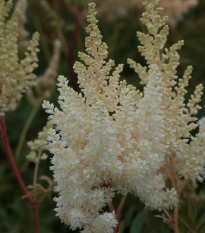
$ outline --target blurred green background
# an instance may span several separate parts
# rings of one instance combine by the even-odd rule
[[[75,15],[66,2],[62,0],[47,0],[47,5],[51,11],[46,10],[41,1],[32,0],[28,0],[27,17],[26,29],[29,33],[29,38],[35,30],[40,33],[41,39],[40,43],[39,64],[36,74],[39,75],[43,73],[47,67],[52,54],[52,42],[62,34],[68,46],[70,45],[75,27]],[[186,13],[177,24],[175,27],[170,27],[170,33],[167,44],[170,45],[182,39],[185,39],[185,45],[180,52],[181,58],[181,63],[178,69],[179,76],[183,74],[186,66],[190,64],[194,67],[193,75],[188,90],[187,98],[194,91],[196,84],[202,83],[205,88],[205,0],[199,0],[197,5]],[[137,47],[139,43],[136,36],[136,30],[144,30],[139,20],[142,12],[141,8],[133,7],[124,15],[111,20],[101,15],[99,24],[104,40],[109,45],[109,57],[115,60],[116,64],[124,63],[125,67],[121,78],[142,90],[137,75],[126,64],[127,58],[131,58],[145,65],[145,62],[138,52]],[[0,233],[28,233],[33,232],[33,227],[31,209],[27,201],[21,199],[22,194],[18,186],[9,164],[1,141],[0,172]],[[143,204],[136,197],[129,195],[126,200],[122,213],[120,227],[120,232],[141,233],[167,233],[172,232],[167,225],[163,223],[163,218],[159,217],[160,212],[151,212],[145,209]],[[180,233],[205,233],[205,200],[199,200],[193,199],[190,195],[182,200],[180,212]],[[32,111],[32,108],[25,95],[15,113],[8,113],[6,116],[6,123],[10,142],[13,152],[15,152],[20,135],[27,119]],[[40,219],[40,233],[72,232],[54,215],[55,202],[51,199],[57,194],[52,194],[51,198],[45,200],[40,207],[39,213]],[[33,120],[26,137],[26,141],[32,140],[36,138],[37,134],[45,124],[47,116],[42,109],[39,109]],[[79,31],[73,51],[73,61],[78,60],[77,51],[84,51],[85,30],[86,22],[85,18],[80,22]],[[62,44],[62,50],[58,73],[64,75],[70,80],[72,70],[69,69],[69,64],[66,52],[65,44]],[[34,166],[31,162],[22,173],[26,185],[32,184]],[[52,178],[52,174],[49,169],[50,163],[50,159],[40,164],[39,175],[46,175]],[[29,151],[25,141],[18,163],[19,168],[25,167],[26,156]],[[88,1],[71,1],[71,3],[77,5],[80,13],[86,6]],[[54,91],[50,100],[56,104],[58,92]],[[195,193],[203,192],[205,186],[200,184],[198,188],[195,188]],[[205,112],[204,108],[199,112],[199,117],[204,116]],[[114,201],[115,206],[119,203],[120,197],[117,196]],[[205,105],[205,96],[203,96],[201,106]],[[70,86],[75,85],[71,79]],[[42,182],[42,185],[48,185]]]

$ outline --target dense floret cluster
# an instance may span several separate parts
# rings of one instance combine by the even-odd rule
[[[12,7],[12,1],[8,1],[0,0],[0,68],[1,72],[0,85],[0,115],[4,115],[6,112],[15,110],[19,100],[21,99],[23,93],[34,85],[36,76],[33,74],[33,70],[37,67],[37,61],[38,43],[39,37],[38,33],[35,33],[25,53],[25,58],[20,61],[18,57],[18,47],[17,43],[18,37],[18,13],[19,12],[15,11],[8,20],[6,20]]]
[[[185,88],[188,84],[192,68],[188,67],[182,79],[176,75],[176,69],[179,64],[179,55],[177,51],[182,46],[183,42],[179,42],[168,49],[164,49],[168,33],[167,17],[159,17],[162,9],[157,7],[158,1],[154,0],[148,0],[144,2],[146,10],[141,20],[147,27],[148,33],[138,33],[138,37],[142,44],[138,49],[146,59],[148,67],[143,67],[129,58],[129,64],[135,69],[145,86],[143,92],[138,91],[135,87],[119,80],[123,66],[119,64],[113,72],[114,60],[106,61],[108,53],[106,44],[102,41],[102,37],[98,28],[95,9],[95,4],[89,4],[88,26],[86,30],[88,34],[86,41],[86,53],[78,53],[82,62],[76,62],[74,67],[82,93],[76,93],[72,88],[68,87],[68,82],[64,76],[58,76],[58,89],[60,94],[58,98],[60,108],[55,107],[46,100],[43,105],[49,115],[49,120],[54,127],[49,130],[48,145],[50,152],[54,155],[52,159],[52,168],[57,185],[55,190],[60,194],[56,198],[57,206],[56,211],[58,216],[73,229],[82,228],[82,233],[111,233],[116,225],[115,213],[102,212],[103,208],[111,201],[116,192],[121,194],[134,193],[144,202],[147,207],[154,209],[168,208],[177,204],[181,177],[194,181],[203,179],[205,160],[205,147],[204,118],[199,121],[194,116],[200,108],[198,104],[202,93],[202,86],[198,85],[187,106],[184,101]],[[199,126],[199,132],[194,139],[190,132]]]

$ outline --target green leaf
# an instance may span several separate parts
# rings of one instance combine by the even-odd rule
[[[204,233],[205,231],[205,226],[203,226],[201,230],[200,229],[199,233]]]
[[[134,205],[132,205],[126,212],[125,218],[124,218],[127,223],[128,221],[128,224],[131,220],[134,213],[136,209]]]
[[[19,232],[18,229],[13,227],[11,231],[8,233],[18,233]]]
[[[144,210],[135,218],[131,227],[131,229],[130,233],[140,233],[141,230],[145,221],[145,215],[146,217],[145,212]]]
[[[196,221],[197,215],[196,207],[193,202],[194,201],[190,201],[189,205],[188,214],[189,214],[189,218],[191,221],[192,226],[195,226],[196,225]]]
[[[5,209],[0,209],[0,218],[7,218],[7,213]]]
[[[197,229],[200,229],[205,223],[205,214],[201,216],[197,223]]]
[[[53,233],[53,231],[52,231],[47,228],[41,227],[40,232],[41,233],[46,233],[44,232],[49,233]]]
[[[121,221],[119,225],[119,229],[120,229],[119,233],[123,233],[125,226],[125,225],[124,221]]]
[[[192,231],[192,228],[188,225],[190,224],[186,222],[188,221],[186,221],[182,218],[179,218],[179,220],[183,225],[184,226],[188,229],[186,230]]]

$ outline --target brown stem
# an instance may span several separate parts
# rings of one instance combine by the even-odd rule
[[[13,156],[9,143],[6,129],[4,119],[5,118],[1,116],[0,119],[0,128],[2,136],[3,141],[6,151],[10,164],[15,175],[18,183],[21,189],[25,196],[26,194],[27,196],[27,198],[31,205],[33,204],[33,201],[29,194],[25,185],[22,179],[17,167],[13,158]]]
[[[116,211],[115,210],[114,206],[112,202],[110,202],[109,205],[110,212]]]
[[[82,20],[84,17],[86,13],[86,11],[84,10],[80,12],[79,11],[78,7],[73,5],[71,6],[73,7],[69,6],[74,15],[75,19],[75,24],[73,33],[70,44],[68,48],[65,53],[66,53],[67,58],[70,71],[70,75],[72,83],[73,89],[78,92],[79,92],[79,87],[77,81],[77,77],[74,71],[73,66],[74,64],[73,57],[75,46],[77,42],[78,37],[80,29],[80,25]]]
[[[122,208],[123,208],[126,197],[126,195],[123,195],[121,199],[120,203],[116,212],[116,217],[117,221],[119,221]]]
[[[14,174],[21,189],[24,195],[26,195],[27,198],[32,208],[33,217],[34,225],[34,233],[39,233],[38,212],[37,208],[38,210],[39,203],[31,197],[24,183],[17,167],[15,161],[9,144],[7,132],[5,124],[4,117],[2,116],[0,116],[0,129],[3,141],[7,155],[8,158],[12,169]]]
[[[119,227],[119,222],[121,211],[123,207],[126,197],[126,195],[123,195],[121,199],[120,203],[116,211],[115,210],[115,209],[112,202],[109,203],[109,207],[110,211],[111,212],[115,211],[116,218],[117,222],[118,222],[116,226],[113,230],[113,233],[119,233],[120,228]]]
[[[169,222],[173,224],[174,222],[174,220],[166,209],[163,209],[163,210],[169,221]]]
[[[174,229],[174,233],[179,233],[178,224],[178,209],[179,211],[178,206],[175,206],[174,211],[174,224],[173,225]]]
[[[47,196],[47,193],[45,193],[39,200],[39,205],[42,203]]]
[[[39,232],[39,221],[38,210],[38,206],[37,206],[33,208],[32,207],[32,211],[34,220],[34,232],[37,233]]]

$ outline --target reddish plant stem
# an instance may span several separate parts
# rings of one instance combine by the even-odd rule
[[[119,233],[120,228],[119,227],[119,223],[121,211],[124,205],[125,199],[126,199],[126,195],[123,195],[121,199],[120,203],[116,211],[115,209],[112,202],[109,203],[109,207],[110,211],[111,212],[115,211],[116,217],[117,222],[118,222],[116,226],[113,230],[113,233]]]
[[[38,210],[38,206],[37,206],[33,208],[32,209],[34,224],[34,232],[37,233],[39,232],[39,223]]]
[[[116,211],[115,210],[114,206],[112,202],[110,202],[109,205],[110,212]]]
[[[174,226],[173,224],[174,228],[174,233],[179,233],[178,222],[178,213],[179,211],[178,206],[175,206],[174,211]]]
[[[33,215],[34,225],[34,233],[38,233],[39,232],[38,213],[38,209],[39,203],[31,197],[24,183],[17,167],[15,161],[9,144],[7,132],[5,124],[4,117],[2,116],[0,116],[0,129],[3,141],[7,155],[8,158],[12,169],[14,174],[21,189],[24,195],[26,195],[27,198],[31,206]]]
[[[79,12],[78,7],[77,9],[77,5],[76,7],[72,7],[72,9],[75,19],[75,25],[73,33],[70,44],[66,52],[66,54],[70,71],[70,75],[73,88],[75,91],[79,92],[79,87],[77,81],[77,76],[74,71],[73,66],[74,65],[73,56],[75,47],[79,33],[80,29],[80,24],[82,20],[85,15],[85,11]]]
[[[18,183],[21,189],[24,194],[25,195],[26,195],[28,200],[31,205],[33,204],[33,201],[28,192],[26,186],[25,186],[20,174],[13,158],[12,152],[9,143],[7,133],[4,120],[4,117],[1,116],[0,119],[0,127],[3,141],[7,154],[10,164],[15,175]]]
[[[121,199],[120,203],[116,212],[116,220],[119,221],[122,208],[123,208],[126,197],[124,194]]]
[[[166,209],[163,209],[164,212],[168,219],[168,222],[172,223],[173,225],[174,223],[174,219],[173,218]]]

